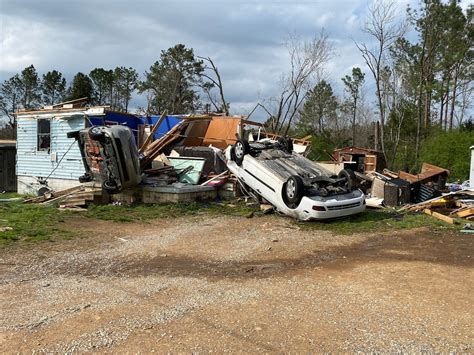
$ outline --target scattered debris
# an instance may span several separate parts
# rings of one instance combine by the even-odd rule
[[[447,223],[451,224],[455,224],[456,222],[453,218],[449,217],[437,212],[433,212],[433,211],[429,209],[425,209],[424,212],[424,213],[434,217]]]

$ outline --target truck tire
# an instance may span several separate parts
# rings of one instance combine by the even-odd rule
[[[239,139],[234,145],[232,149],[233,149],[233,153],[234,159],[237,164],[237,165],[241,166],[245,155],[249,153],[250,151],[250,147],[248,141],[243,139]]]
[[[301,177],[297,175],[294,175],[289,177],[287,181],[283,186],[283,195],[284,199],[288,204],[297,206],[301,200],[304,195],[305,189],[303,181]]]
[[[105,135],[101,127],[99,126],[94,126],[89,129],[89,135],[92,140],[94,140],[102,142],[105,140]]]
[[[112,180],[104,180],[102,184],[102,186],[103,190],[110,194],[113,194],[119,192],[117,184]]]

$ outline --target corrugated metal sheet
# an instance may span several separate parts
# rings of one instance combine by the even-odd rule
[[[37,151],[37,120],[33,118],[18,118],[17,137],[17,175],[42,177],[46,177],[51,174],[51,178],[70,179],[77,179],[84,173],[84,169],[79,149],[73,139],[67,138],[67,132],[81,129],[85,127],[85,121],[83,115],[71,117],[67,119],[61,118],[51,118],[51,147],[50,151]],[[64,155],[62,162],[58,163]],[[56,168],[52,175],[51,173]]]

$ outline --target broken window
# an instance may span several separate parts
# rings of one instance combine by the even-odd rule
[[[50,119],[38,119],[37,122],[37,150],[40,151],[48,151],[50,148],[50,134],[51,128],[50,123]]]

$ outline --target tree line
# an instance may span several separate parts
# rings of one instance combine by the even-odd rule
[[[202,110],[229,113],[229,103],[225,101],[222,81],[216,65],[210,57],[196,57],[192,49],[187,48],[182,44],[178,44],[161,53],[160,59],[154,63],[144,75],[144,80],[139,80],[139,75],[135,68],[120,66],[113,69],[95,68],[87,74],[79,72],[75,75],[69,85],[61,72],[54,70],[47,72],[41,76],[32,64],[2,83],[0,89],[0,108],[3,115],[8,118],[9,125],[14,128],[16,123],[14,113],[20,109],[34,109],[47,105],[53,105],[62,102],[87,97],[92,105],[106,105],[117,111],[128,112],[130,101],[134,92],[138,92],[145,95],[147,103],[145,107],[139,107],[138,111],[143,114],[159,114],[165,110],[171,113],[187,113]]]
[[[352,72],[340,78],[344,88],[344,95],[336,95],[324,69],[334,53],[326,34],[322,33],[312,40],[305,42],[289,39],[288,50],[290,60],[289,71],[280,79],[281,95],[261,103],[269,115],[267,125],[280,134],[304,135],[313,134],[312,157],[316,159],[328,159],[333,148],[348,145],[356,145],[374,148],[384,155],[390,168],[416,171],[426,158],[445,167],[456,166],[454,176],[467,177],[469,158],[469,147],[474,144],[474,135],[472,118],[474,41],[473,6],[463,11],[458,1],[424,0],[417,9],[407,7],[405,16],[401,16],[396,1],[383,0],[373,2],[369,9],[363,30],[370,39],[369,43],[361,42],[354,43],[365,63],[367,72],[357,67],[352,68]],[[375,85],[375,102],[368,101],[366,81],[370,77]]]

